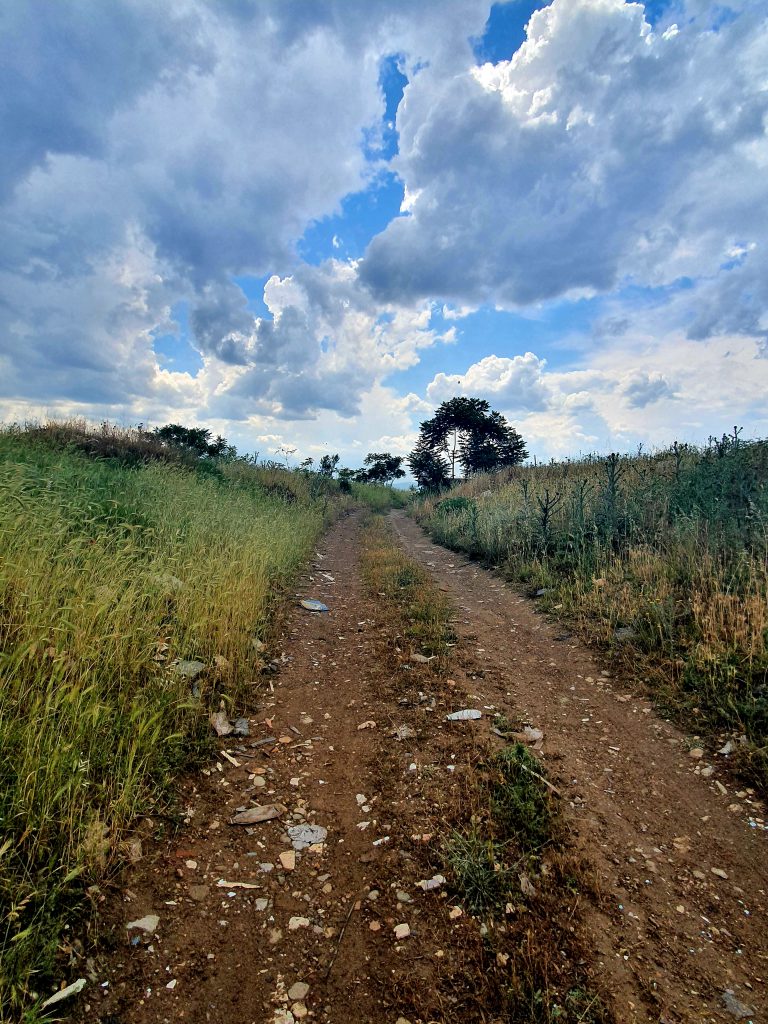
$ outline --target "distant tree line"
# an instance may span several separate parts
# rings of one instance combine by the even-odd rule
[[[464,478],[480,473],[493,472],[522,463],[528,456],[526,444],[518,432],[482,398],[456,397],[441,404],[431,418],[422,422],[416,446],[406,461],[419,488],[431,491],[445,489],[457,480],[457,469]],[[339,454],[324,454],[317,463],[310,457],[299,464],[298,472],[329,480],[337,478],[342,490],[351,490],[352,482],[389,485],[406,475],[403,465],[405,458],[386,452],[371,452],[365,456],[362,467],[356,470],[340,466]],[[201,460],[232,461],[239,458],[236,448],[220,435],[214,437],[210,429],[169,424],[152,431],[162,444],[174,447]],[[283,448],[278,453],[285,457],[285,464],[268,460],[262,465],[288,470],[288,458],[296,449]],[[258,455],[239,457],[255,464]]]
[[[359,469],[339,468],[340,456],[336,454],[324,454],[315,467],[315,459],[307,458],[298,467],[300,472],[317,475],[329,479],[338,477],[343,490],[351,489],[351,482],[387,484],[406,475],[402,465],[405,457],[385,453],[369,453],[364,460],[364,467]],[[151,432],[161,443],[203,460],[233,461],[239,458],[236,448],[220,435],[214,436],[210,429],[202,427],[187,427],[177,424],[168,424]],[[287,465],[267,460],[265,464],[273,468],[288,469]],[[240,457],[249,462],[257,462],[258,455]],[[294,449],[282,449],[278,454],[288,455],[293,453]]]

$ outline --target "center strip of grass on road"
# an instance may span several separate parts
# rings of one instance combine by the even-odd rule
[[[503,739],[519,729],[508,712],[494,718],[495,735],[479,723],[465,723],[471,728],[451,735],[452,747],[446,755],[446,734],[438,729],[443,715],[425,715],[418,747],[422,776],[431,776],[430,765],[449,756],[453,765],[466,765],[470,771],[457,775],[455,786],[432,782],[441,788],[439,807],[443,838],[431,869],[445,873],[453,896],[477,920],[482,941],[474,946],[466,942],[461,952],[466,992],[474,991],[479,1012],[512,1024],[606,1024],[614,1018],[592,983],[578,908],[581,898],[595,898],[588,870],[569,847],[568,829],[544,765],[525,745]],[[457,682],[447,676],[472,669],[468,652],[459,647],[453,625],[455,609],[428,572],[404,553],[394,534],[379,517],[372,517],[363,533],[362,572],[371,593],[381,598],[392,638],[392,671],[402,671],[405,658],[410,670],[400,685],[404,693],[422,689],[418,697],[443,696],[460,700]],[[447,999],[455,990],[455,979],[449,962],[440,975]],[[429,804],[434,794],[424,793]]]

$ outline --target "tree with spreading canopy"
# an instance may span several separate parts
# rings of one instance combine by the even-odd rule
[[[467,477],[480,472],[492,472],[505,467],[519,464],[529,456],[523,439],[501,414],[491,409],[488,402],[480,398],[456,397],[441,404],[431,419],[422,422],[417,446],[409,459],[409,466],[420,487],[424,489],[437,489],[456,479],[457,462]]]
[[[394,456],[389,453],[369,453],[364,460],[364,464],[367,468],[359,471],[358,477],[362,482],[386,484],[405,476],[405,472],[402,468],[403,456]]]

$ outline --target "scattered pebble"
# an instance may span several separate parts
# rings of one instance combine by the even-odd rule
[[[402,725],[395,728],[393,734],[396,739],[400,741],[411,739],[416,737],[416,730],[407,725]]]
[[[127,930],[140,929],[150,934],[154,933],[159,924],[160,919],[158,915],[150,914],[139,919],[129,922],[126,926]]]
[[[324,843],[327,837],[327,829],[318,825],[303,824],[288,827],[287,832],[289,836],[294,850],[301,850],[316,844]]]
[[[482,718],[482,712],[476,709],[465,709],[446,715],[446,721],[458,721],[477,720]]]
[[[296,861],[296,855],[294,850],[281,852],[279,855],[279,859],[284,870],[291,871],[295,869]]]
[[[46,1008],[82,991],[86,984],[86,978],[81,978],[55,993],[42,1003],[42,1008]]]
[[[410,926],[406,923],[402,923],[397,925],[394,929],[394,934],[397,939],[403,939],[411,935],[411,931]]]
[[[213,729],[219,737],[227,736],[233,733],[234,729],[225,711],[221,710],[211,714],[209,718],[210,723]]]
[[[441,874],[437,874],[431,877],[433,878],[418,881],[416,885],[426,892],[437,888],[444,884],[446,880]]]
[[[279,817],[288,810],[283,804],[270,804],[268,805],[258,805],[236,814],[230,819],[230,823],[234,825],[249,825],[261,823],[269,821]]]
[[[721,998],[726,1011],[738,1019],[742,1019],[752,1017],[755,1013],[754,1009],[746,1005],[739,1000],[731,989],[726,989],[722,994]]]

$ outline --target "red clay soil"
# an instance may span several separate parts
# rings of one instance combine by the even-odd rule
[[[105,1024],[332,1022],[474,1022],[499,1020],[484,1009],[480,923],[456,908],[444,885],[427,892],[417,885],[440,870],[440,836],[478,757],[491,741],[491,718],[496,711],[544,730],[541,757],[564,798],[568,827],[599,880],[600,907],[585,897],[568,911],[588,930],[587,975],[608,998],[617,1022],[733,1021],[738,1007],[755,1011],[743,1019],[766,1020],[768,963],[765,842],[760,805],[747,794],[738,795],[715,757],[693,761],[681,736],[572,640],[563,641],[527,601],[477,566],[436,546],[403,513],[392,513],[392,523],[409,555],[426,566],[456,605],[459,642],[450,690],[424,670],[411,672],[377,600],[366,594],[360,580],[358,516],[346,517],[329,532],[310,573],[300,583],[300,596],[321,598],[331,609],[326,615],[293,608],[286,620],[277,655],[283,667],[259,693],[248,739],[227,738],[213,767],[184,781],[181,797],[187,823],[167,838],[144,842],[144,855],[107,899],[108,947],[90,965],[90,979],[72,1019]],[[279,818],[247,827],[229,823],[233,814],[256,803],[285,807]],[[286,828],[309,823],[328,830],[323,843],[295,852]],[[445,714],[466,706],[484,711],[481,722],[445,723]],[[126,925],[151,913],[160,918],[153,935]],[[714,762],[717,770],[707,779],[696,772]],[[404,725],[414,734],[401,740],[394,731]]]

